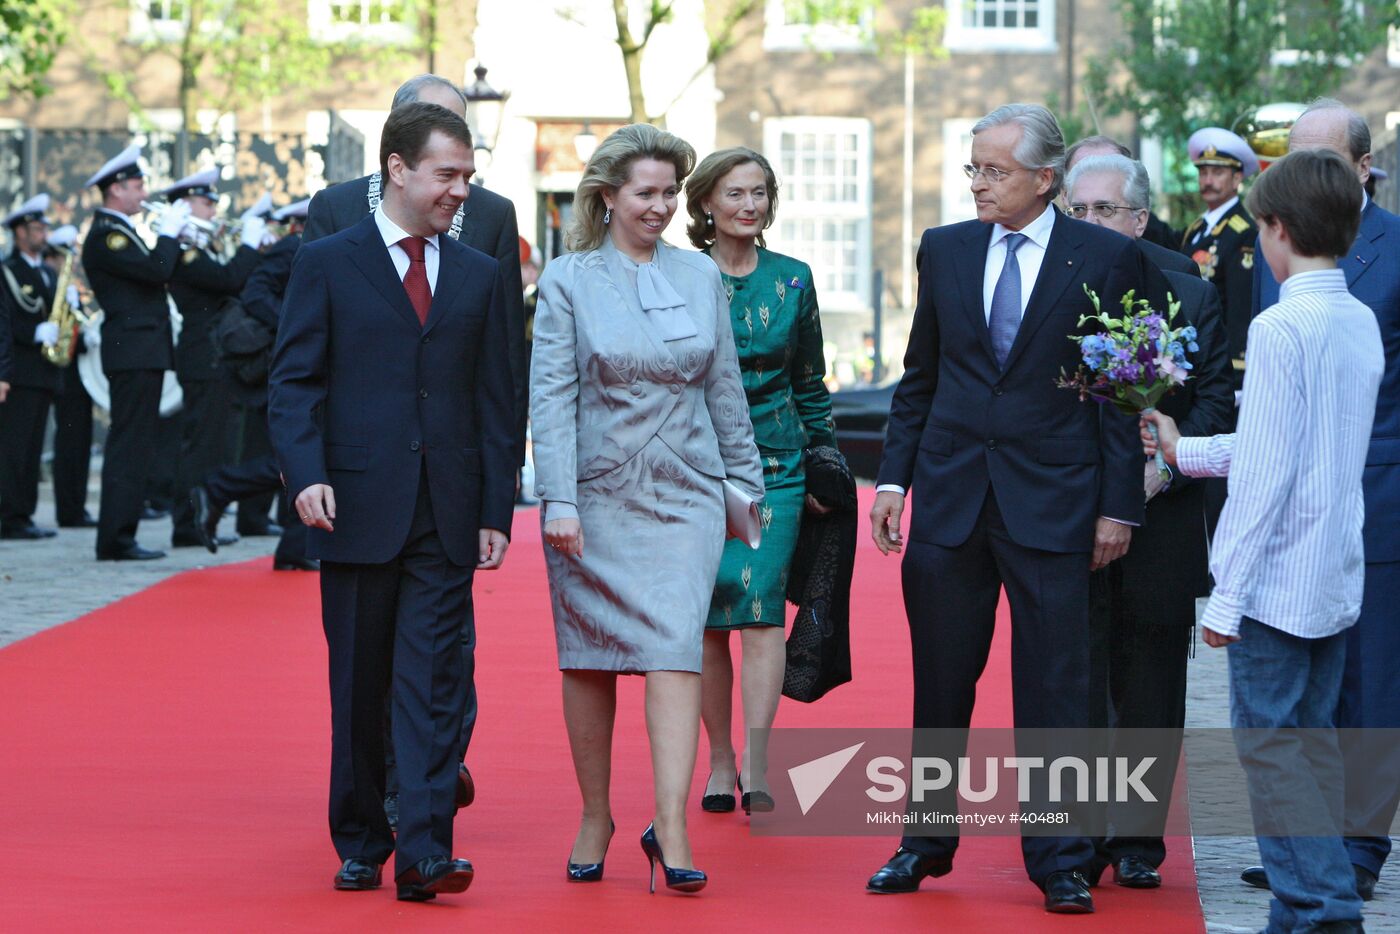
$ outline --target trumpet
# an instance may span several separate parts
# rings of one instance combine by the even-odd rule
[[[190,215],[185,222],[194,229],[208,234],[212,237],[216,235],[226,228],[221,226],[221,222],[203,219]],[[142,201],[141,206],[154,219],[159,220],[170,207],[171,204]]]

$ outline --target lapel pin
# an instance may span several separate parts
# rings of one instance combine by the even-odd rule
[[[1073,266],[1073,261],[1071,260],[1067,260],[1067,264],[1068,268]]]

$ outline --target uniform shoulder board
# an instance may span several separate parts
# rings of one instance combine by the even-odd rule
[[[806,285],[805,281],[800,276],[792,276],[785,285],[789,288],[805,289]]]
[[[1246,232],[1250,229],[1250,223],[1242,216],[1237,214],[1230,217],[1228,224],[1229,228],[1238,234],[1242,234]]]
[[[118,231],[112,231],[106,235],[105,242],[107,248],[113,251],[120,251],[126,248],[130,242],[129,238],[124,234]]]
[[[192,263],[199,257],[199,251],[195,248],[191,248],[184,251],[182,255],[182,262],[187,265]]]
[[[1227,225],[1227,221],[1222,220],[1213,227],[1210,232],[1210,236],[1215,237],[1219,237]]]

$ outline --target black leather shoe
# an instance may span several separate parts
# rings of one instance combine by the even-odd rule
[[[938,877],[948,874],[952,868],[952,858],[928,856],[900,847],[887,863],[869,879],[866,888],[868,892],[883,894],[910,893],[917,891],[920,883],[926,877]]]
[[[134,544],[125,548],[112,551],[98,551],[96,560],[136,561],[160,559],[166,557],[165,551],[149,550]]]
[[[1059,871],[1050,874],[1046,880],[1044,888],[1044,902],[1046,911],[1053,913],[1080,914],[1093,913],[1095,909],[1087,880],[1080,872]]]
[[[1368,870],[1360,866],[1353,864],[1357,895],[1364,901],[1373,901],[1377,877]],[[1240,879],[1247,884],[1257,888],[1270,889],[1266,871],[1262,866],[1249,867],[1241,873]]]
[[[216,553],[218,547],[230,545],[236,543],[240,538],[236,535],[215,535],[212,540],[214,547],[210,547],[206,542],[202,533],[187,533],[172,534],[172,547],[180,548],[187,547],[206,547],[212,553]]]
[[[459,765],[459,769],[455,794],[455,803],[458,810],[465,808],[473,803],[475,796],[474,780],[464,763]]]
[[[80,517],[71,521],[61,521],[58,523],[61,528],[95,528],[98,524],[96,519],[89,513],[85,511]]]
[[[1130,855],[1121,858],[1114,867],[1115,883],[1120,886],[1139,889],[1158,888],[1162,884],[1159,872],[1144,858]]]
[[[398,792],[389,792],[385,794],[384,803],[384,809],[387,821],[391,830],[396,832],[398,828]]]
[[[223,543],[218,536],[217,527],[223,510],[214,506],[204,486],[196,486],[190,492],[190,500],[193,512],[194,527],[200,544],[212,553],[216,553],[219,546]]]
[[[9,540],[39,540],[51,538],[57,534],[56,530],[39,527],[31,522],[26,525],[19,525],[0,528],[0,539]]]
[[[305,557],[274,557],[273,571],[320,571],[320,560]]]
[[[283,534],[284,530],[282,526],[276,523],[269,522],[264,524],[245,528],[238,528],[238,533],[243,536],[248,537],[279,537]]]
[[[436,856],[430,856],[423,859],[395,878],[397,886],[397,899],[404,901],[429,901],[438,894],[463,892],[470,886],[474,873],[472,865],[468,860]]]
[[[351,858],[344,861],[334,880],[334,888],[338,890],[357,891],[377,889],[381,886],[382,866],[362,859]]]

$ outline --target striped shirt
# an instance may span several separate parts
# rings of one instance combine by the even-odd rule
[[[1236,635],[1243,615],[1302,638],[1322,638],[1348,628],[1359,616],[1364,577],[1362,477],[1384,360],[1375,313],[1348,293],[1342,270],[1296,273],[1281,285],[1279,302],[1264,311],[1250,324],[1244,393],[1235,434],[1180,439],[1177,449],[1178,466],[1189,476],[1229,476],[1228,497],[1215,535],[1210,564],[1216,582],[1200,624],[1223,635]]]

